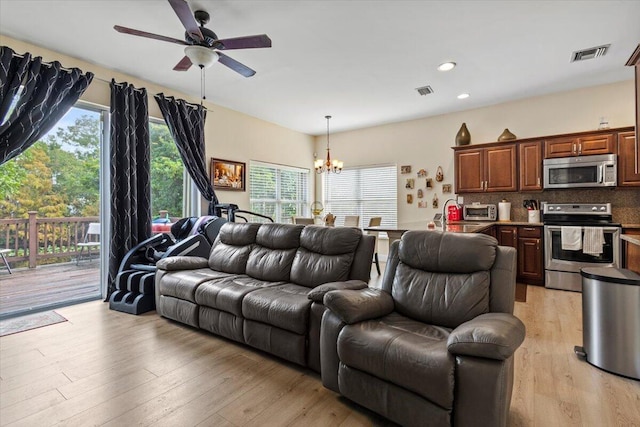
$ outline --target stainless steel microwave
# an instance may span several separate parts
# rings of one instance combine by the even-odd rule
[[[544,159],[543,163],[544,183],[544,189],[590,187],[605,187],[616,186],[617,182],[617,162],[616,155],[612,154],[597,155]]]
[[[497,217],[497,208],[495,204],[487,204],[473,203],[469,205],[464,205],[463,210],[463,220],[486,221],[495,221]]]

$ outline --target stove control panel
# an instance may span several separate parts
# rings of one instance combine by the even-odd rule
[[[585,203],[581,204],[567,203],[544,203],[543,210],[543,214],[561,214],[584,215],[588,215],[596,213],[601,214],[611,214],[611,203]]]

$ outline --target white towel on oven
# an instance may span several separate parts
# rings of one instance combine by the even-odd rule
[[[598,256],[603,253],[604,237],[604,233],[602,227],[584,227],[584,233],[583,252],[586,254]]]
[[[562,250],[572,250],[577,251],[582,249],[582,227],[562,226],[561,229],[561,240]]]

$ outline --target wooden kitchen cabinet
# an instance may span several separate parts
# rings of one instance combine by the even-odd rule
[[[636,245],[633,243],[622,240],[623,245],[622,263],[622,267],[633,271],[640,274],[640,246]],[[625,234],[632,235],[640,238],[640,228],[626,228],[621,231]]]
[[[493,192],[500,192],[517,191],[516,156],[516,144],[501,144],[501,145],[482,148],[459,150],[455,151],[456,193]]]
[[[635,132],[622,132],[618,134],[618,186],[640,186],[640,165],[637,165],[638,159],[636,155],[636,137]]]
[[[545,158],[553,158],[602,154],[610,154],[615,153],[615,144],[614,133],[610,133],[585,134],[577,136],[567,136],[545,140]]]
[[[496,237],[500,245],[512,247],[517,248],[517,226],[505,226],[499,225],[496,230],[497,234]]]
[[[543,249],[542,240],[542,227],[518,226],[508,226],[500,225],[496,227],[497,229],[497,239],[500,245],[513,247],[517,249],[517,281],[524,283],[538,285],[544,285],[544,279]]]
[[[636,132],[635,139],[635,144],[633,152],[631,153],[634,165],[634,172],[640,172],[640,132],[637,130],[640,129],[640,43],[638,45],[625,65],[634,67],[635,75],[635,107],[636,117],[635,128]],[[630,162],[627,151],[627,166],[629,161]],[[626,145],[626,150],[630,149]]]
[[[540,285],[544,283],[544,273],[542,235],[542,227],[534,227],[520,226],[518,232],[518,270],[517,275],[520,281],[532,284]]]
[[[519,144],[519,155],[518,159],[519,179],[519,191],[543,191],[542,178],[542,168],[543,164],[542,157],[542,141],[533,141]]]

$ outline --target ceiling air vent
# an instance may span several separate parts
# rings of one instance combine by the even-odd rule
[[[571,62],[580,61],[591,59],[603,56],[607,53],[610,44],[606,44],[608,45],[604,45],[573,52]]]
[[[431,87],[427,85],[428,86],[421,87],[416,89],[421,96],[422,94],[422,96],[430,94],[434,92],[432,88]]]

